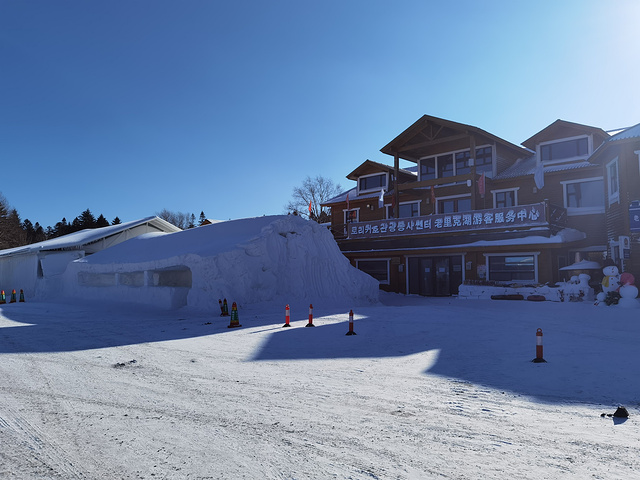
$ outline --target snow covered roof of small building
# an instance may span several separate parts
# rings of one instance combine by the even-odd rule
[[[168,233],[181,231],[181,229],[162,219],[156,216],[150,216],[142,219],[99,228],[86,229],[56,238],[28,245],[2,250],[0,252],[0,257],[45,251],[62,250],[75,250],[132,229],[145,225],[160,233]]]
[[[636,125],[623,130],[609,138],[606,142],[611,142],[628,139],[636,138],[640,138],[640,123]]]

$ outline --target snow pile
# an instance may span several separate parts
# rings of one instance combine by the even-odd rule
[[[295,301],[327,301],[356,305],[377,302],[379,285],[376,280],[352,266],[340,251],[332,235],[326,228],[296,216],[266,216],[218,223],[171,234],[145,234],[71,263],[64,275],[65,296],[144,303],[170,308],[187,306],[206,311],[218,310],[218,299],[224,298],[242,304],[272,301],[287,303]]]
[[[571,277],[569,282],[558,282],[554,287],[547,285],[518,285],[514,284],[506,285],[484,285],[462,284],[459,288],[459,297],[465,299],[489,299],[493,296],[498,295],[522,295],[525,299],[531,296],[542,296],[548,301],[555,301],[559,302],[568,301],[594,301],[594,289],[589,286],[590,275],[583,274]]]

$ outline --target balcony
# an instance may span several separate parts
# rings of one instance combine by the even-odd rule
[[[488,209],[446,214],[437,214],[415,217],[358,222],[332,226],[334,237],[341,240],[354,240],[412,236],[417,235],[452,235],[468,233],[487,233],[505,230],[548,229],[554,233],[566,226],[567,218],[566,209],[545,201],[536,204],[502,208]]]

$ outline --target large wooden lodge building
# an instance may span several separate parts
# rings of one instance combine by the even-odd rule
[[[560,270],[578,261],[611,262],[640,279],[640,124],[612,135],[599,128],[558,120],[517,146],[477,127],[425,115],[380,150],[393,158],[393,166],[367,160],[346,176],[356,187],[322,204],[331,208],[331,228],[342,252],[354,265],[378,279],[383,289],[400,293],[440,296],[456,294],[462,281],[532,284],[553,283],[567,278],[571,271]],[[600,279],[601,270],[587,271],[596,283]],[[400,160],[410,166],[400,169]]]

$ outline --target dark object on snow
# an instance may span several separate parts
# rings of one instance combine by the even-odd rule
[[[616,411],[612,414],[607,414],[603,413],[602,412],[601,417],[606,417],[604,416],[619,418],[628,418],[629,416],[628,412],[626,408],[622,406],[619,406]]]
[[[546,301],[546,297],[545,297],[542,295],[529,295],[527,298],[528,301]]]
[[[605,299],[604,302],[607,306],[616,305],[617,305],[621,297],[620,293],[616,291],[610,291],[609,293],[608,291]]]
[[[629,416],[627,409],[625,407],[619,406],[616,411],[615,413],[614,411],[613,417],[622,418],[628,418]]]
[[[494,300],[523,300],[525,296],[518,294],[506,294],[504,295],[491,295],[491,299]]]

